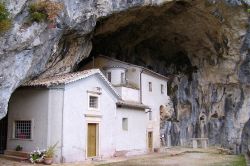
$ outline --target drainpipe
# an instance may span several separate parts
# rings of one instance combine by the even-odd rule
[[[142,78],[143,68],[140,73],[140,103],[142,103]]]
[[[64,99],[65,87],[64,85],[63,92],[63,96],[62,94],[63,99],[62,104],[62,121],[61,136],[61,160],[60,158],[61,161],[59,162],[63,163],[65,159],[64,160],[63,149],[64,143],[63,139],[64,131],[63,133],[64,129]]]

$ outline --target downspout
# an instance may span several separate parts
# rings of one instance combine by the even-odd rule
[[[142,105],[142,78],[143,68],[140,73],[140,102]]]
[[[64,141],[63,137],[64,133],[63,135],[64,131],[63,133],[64,129],[64,99],[65,87],[64,85],[63,92],[62,98],[63,96],[62,105],[62,120],[61,135],[61,160],[60,158],[61,162],[62,163],[63,163],[65,159],[64,160],[63,149],[64,143],[63,139]]]

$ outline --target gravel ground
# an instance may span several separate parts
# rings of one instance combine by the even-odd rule
[[[97,161],[93,162],[76,163],[58,164],[53,164],[53,166],[60,166],[58,165],[67,166],[93,166],[97,165],[102,166],[246,166],[244,163],[244,159],[242,156],[232,155],[227,155],[219,154],[217,150],[211,148],[206,150],[200,149],[194,151],[191,149],[175,148],[170,150],[165,153],[155,153],[147,155],[141,156],[137,156],[125,158],[115,158],[104,160]],[[15,162],[0,158],[0,166],[30,166],[34,164]],[[40,164],[36,164],[36,166],[40,166]]]
[[[239,159],[239,156],[231,155],[222,155],[207,153],[200,153],[194,152],[196,153],[185,153],[181,155],[173,156],[164,156],[153,158],[134,159],[121,162],[119,162],[108,164],[103,164],[100,166],[242,166],[234,163]]]

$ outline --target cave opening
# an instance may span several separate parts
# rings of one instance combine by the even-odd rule
[[[197,72],[200,67],[204,67],[202,63],[207,63],[211,65],[216,65],[218,62],[218,55],[221,55],[223,51],[223,37],[225,38],[221,32],[220,34],[221,26],[219,18],[212,14],[213,9],[208,3],[192,1],[178,1],[165,3],[159,6],[151,6],[137,7],[108,16],[98,20],[95,30],[93,31],[92,48],[89,58],[83,60],[79,65],[79,69],[91,59],[99,55],[103,55],[115,58],[122,61],[142,66],[164,75],[179,75],[181,74],[188,75],[190,82],[192,79],[192,73]]]
[[[182,1],[172,3],[168,3],[161,6],[149,6],[130,9],[127,11],[115,14],[99,20],[93,35],[92,43],[94,44],[89,58],[84,60],[79,66],[83,66],[90,59],[99,55],[103,55],[112,57],[122,61],[142,66],[164,75],[176,75],[181,73],[190,74],[198,69],[193,65],[188,54],[188,50],[184,47],[184,43],[191,42],[191,38],[181,30],[177,28],[178,26],[174,20],[180,18],[180,22],[183,19],[181,15],[186,15],[191,7],[191,4]],[[181,24],[179,28],[184,28]],[[188,21],[186,24],[191,25]]]

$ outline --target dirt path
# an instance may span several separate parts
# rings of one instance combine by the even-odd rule
[[[193,153],[184,153],[180,155],[174,156],[164,156],[153,158],[133,159],[125,161],[108,164],[101,164],[101,166],[245,166],[247,165],[242,164],[242,156],[230,155],[223,155],[207,153],[199,153],[195,152]],[[244,161],[244,156],[243,158],[243,163]]]
[[[148,155],[125,158],[116,158],[91,162],[76,163],[60,164],[52,164],[55,166],[60,166],[58,165],[67,166],[95,166],[93,165],[100,166],[246,166],[245,158],[243,156],[231,155],[226,155],[220,154],[215,149],[211,149],[204,150],[200,149],[196,151],[194,151],[191,149],[178,148],[174,148],[165,153],[156,153]],[[3,159],[0,158],[0,166],[29,166],[33,164],[15,162]]]

